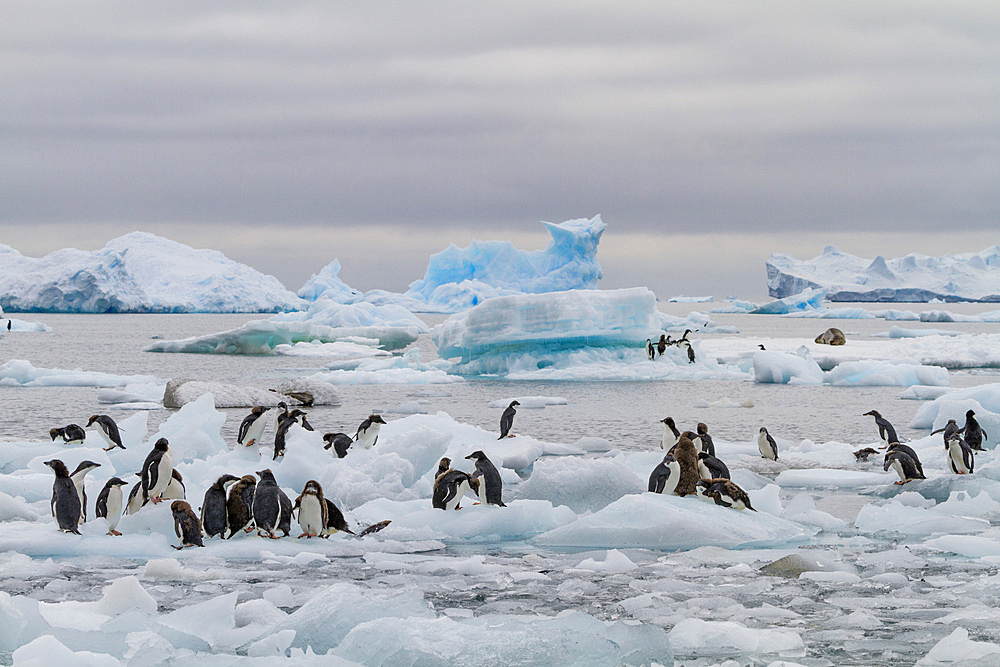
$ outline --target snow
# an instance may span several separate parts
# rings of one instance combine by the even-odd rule
[[[0,245],[0,303],[8,310],[24,312],[136,313],[245,312],[272,312],[299,307],[303,302],[272,276],[262,274],[213,250],[197,250],[183,244],[145,232],[134,232],[109,241],[104,248],[93,251],[62,249],[40,258],[25,257],[9,246]]]
[[[347,285],[338,277],[341,267],[339,260],[335,258],[317,274],[312,275],[298,291],[296,295],[308,301],[316,301],[322,298],[327,298],[340,303],[353,303],[361,299],[363,295]]]
[[[937,299],[952,301],[1000,301],[1000,245],[975,253],[945,254],[937,257],[915,254],[887,259],[879,255],[872,260],[844,253],[828,245],[818,257],[802,261],[785,254],[773,253],[766,263],[770,296],[781,298],[818,288],[828,290],[830,301],[876,301],[925,302]]]

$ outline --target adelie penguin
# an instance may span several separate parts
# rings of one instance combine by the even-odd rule
[[[646,339],[646,350],[647,358],[651,361],[655,359],[656,353],[654,346],[650,338]]]
[[[506,437],[514,437],[510,432],[511,431],[516,413],[516,407],[521,404],[516,400],[512,400],[501,416],[499,425],[500,429],[499,441]]]
[[[70,475],[80,497],[81,503],[81,510],[80,523],[86,522],[87,518],[86,514],[87,498],[85,488],[85,477],[88,472],[102,465],[101,464],[87,460],[81,462],[77,467]]]
[[[237,441],[238,445],[250,447],[249,446],[259,443],[267,423],[267,419],[266,412],[270,409],[262,406],[254,406],[248,416],[243,419],[239,428]]]
[[[440,462],[433,486],[432,507],[444,510],[461,509],[460,503],[465,494],[478,495],[480,484],[479,480],[473,480],[469,474],[463,471],[450,468],[451,460],[444,456]]]
[[[80,497],[64,463],[57,458],[43,463],[52,469],[55,475],[51,503],[52,514],[56,519],[58,530],[80,535],[78,527],[82,511]]]
[[[777,444],[765,427],[760,427],[758,438],[758,447],[762,457],[774,461],[778,461],[778,448]]]
[[[669,416],[659,421],[664,424],[664,431],[660,441],[660,445],[661,449],[668,451],[674,447],[678,441],[681,435],[677,428],[673,419]]]
[[[162,500],[182,500],[186,499],[186,489],[180,472],[175,468],[171,472],[171,478],[166,488],[161,496]]]
[[[918,456],[914,450],[907,445],[903,445],[897,442],[891,442],[888,446],[886,454],[896,451],[900,451],[906,454],[913,462],[917,471],[922,479],[924,477],[924,472]]]
[[[683,343],[684,347],[686,347],[686,351],[689,363],[691,364],[695,363],[696,359],[695,354],[693,347],[690,342],[685,340]]]
[[[297,425],[297,421],[289,415],[281,420],[275,432],[274,444],[272,460],[276,460],[284,456],[286,445],[286,440],[288,431],[293,425]]]
[[[126,449],[122,442],[119,429],[114,419],[107,415],[92,415],[87,424],[87,428],[97,423],[98,429],[98,433],[108,445],[104,450],[109,451],[116,448]]]
[[[902,485],[914,480],[926,479],[922,472],[918,470],[914,460],[905,452],[897,449],[888,451],[885,456],[883,467],[884,471],[888,472],[891,467],[900,478],[895,484]]]
[[[869,457],[878,453],[876,449],[869,447],[867,447],[853,452],[854,455],[857,461],[862,462],[867,462]]]
[[[252,505],[257,482],[253,475],[245,475],[232,485],[229,490],[226,508],[227,512],[228,532],[224,536],[227,540],[242,531],[249,532],[253,530],[254,520],[252,510]]]
[[[697,433],[701,442],[700,448],[701,452],[706,452],[715,458],[716,453],[714,443],[711,436],[708,433],[708,428],[705,423],[699,422],[696,428]]]
[[[108,522],[109,529],[107,535],[119,536],[123,534],[116,529],[123,512],[123,495],[121,487],[126,486],[127,482],[118,477],[112,477],[105,484],[98,496],[95,507],[95,517],[100,518],[105,518]]]
[[[260,479],[257,483],[252,506],[254,522],[259,536],[274,539],[280,539],[275,533],[279,530],[283,532],[283,536],[288,536],[291,529],[292,502],[277,484],[273,474],[269,469],[256,472]]]
[[[880,415],[879,411],[871,410],[862,416],[873,416],[879,431],[879,437],[885,444],[881,449],[885,449],[889,444],[900,441],[891,423]]]
[[[314,429],[307,420],[305,412],[299,409],[295,409],[290,412],[288,417],[296,422],[306,431],[314,431]]]
[[[181,500],[176,500],[171,503],[171,511],[174,521],[175,532],[180,542],[180,546],[174,546],[175,549],[180,550],[186,547],[204,547],[202,536],[203,536],[201,523],[188,502]]]
[[[171,481],[173,470],[173,453],[166,438],[159,438],[145,460],[140,473],[143,498],[155,504],[164,500],[163,495]]]
[[[345,458],[349,449],[353,443],[353,439],[345,433],[338,432],[328,433],[323,435],[324,445],[324,449],[328,450],[332,449],[335,454],[338,458]]]
[[[480,481],[479,495],[481,503],[506,507],[502,500],[502,479],[496,467],[482,451],[477,451],[464,458],[475,461],[475,472],[471,475],[471,479]]]
[[[680,466],[672,454],[666,454],[661,462],[655,467],[650,475],[648,482],[648,491],[659,494],[672,494],[675,492],[680,475]]]
[[[703,495],[714,500],[717,505],[738,510],[748,509],[752,511],[756,511],[751,505],[749,495],[740,487],[728,479],[710,479],[697,482],[704,490]]]
[[[962,429],[964,435],[964,439],[971,449],[975,451],[985,451],[983,445],[983,441],[988,439],[988,435],[982,429],[975,417],[974,411],[970,409],[966,413],[966,422]]]
[[[205,535],[210,538],[216,535],[224,537],[228,523],[227,518],[227,490],[240,479],[232,474],[224,474],[213,483],[205,493],[201,509],[201,521]]]
[[[355,436],[354,441],[364,448],[369,449],[376,445],[378,438],[381,425],[387,424],[379,414],[370,414],[359,426]]]
[[[726,465],[719,459],[705,451],[698,453],[698,459],[699,472],[701,479],[731,479],[731,474]]]
[[[59,428],[52,428],[49,433],[53,441],[60,437],[65,445],[78,445],[83,443],[86,438],[86,433],[84,429],[77,424],[70,424],[65,427]]]

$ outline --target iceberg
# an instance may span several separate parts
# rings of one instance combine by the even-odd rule
[[[766,263],[769,293],[772,297],[784,298],[812,289],[826,289],[829,301],[884,302],[926,302],[936,299],[944,301],[971,301],[1000,302],[1000,245],[975,253],[945,254],[937,257],[915,254],[889,259],[879,256],[871,260],[844,253],[832,246],[826,246],[820,255],[810,260],[799,260],[785,254],[773,253]]]
[[[339,277],[341,266],[338,259],[334,259],[331,263],[324,267],[318,274],[314,274],[296,293],[299,297],[311,302],[316,301],[324,297],[340,303],[353,303],[359,301],[363,296],[360,292],[346,285]]]
[[[786,314],[798,312],[817,312],[822,308],[821,303],[827,296],[827,290],[819,288],[812,288],[791,294],[770,303],[761,305],[750,311],[754,314]]]
[[[274,312],[301,307],[305,302],[288,290],[274,277],[232,260],[215,250],[198,249],[144,232],[134,232],[112,240],[102,249],[91,252],[69,248],[56,251],[41,258],[25,257],[11,247],[0,244],[0,303],[7,310],[26,312],[122,313],[223,313]]]

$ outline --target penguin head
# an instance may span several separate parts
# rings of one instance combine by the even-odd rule
[[[306,413],[300,409],[296,408],[289,413],[289,418],[295,419],[297,417],[305,415]]]
[[[276,407],[280,408],[284,411],[287,412],[287,404],[283,401],[279,401]]]
[[[710,455],[707,451],[700,451],[699,450],[698,455],[699,460],[704,460],[711,456]]]
[[[875,409],[863,414],[863,416],[872,416],[876,418],[881,418],[881,414],[877,411]]]
[[[666,417],[666,418],[659,420],[662,424],[663,423],[668,426],[674,426],[675,424],[674,419],[673,421],[672,417]]]
[[[388,422],[385,422],[381,415],[377,414],[373,414],[369,416],[369,420],[373,423],[381,424],[385,424]]]
[[[967,411],[966,416],[967,419],[975,416],[975,412],[971,409]]]
[[[190,505],[186,501],[180,500],[176,500],[171,503],[171,513],[176,517],[181,517],[187,515],[187,513],[192,511]]]
[[[118,477],[111,477],[106,483],[107,486],[125,486],[129,483]]]
[[[697,434],[689,430],[682,432],[680,437],[682,438],[686,438],[690,440],[692,440],[698,436]]]
[[[699,422],[696,428],[698,434],[701,435],[707,434],[708,428],[706,424]]]
[[[241,484],[246,485],[256,485],[256,479],[253,475],[247,474],[249,475],[245,475],[238,480]]]
[[[508,407],[513,407],[520,406],[520,405],[519,401],[515,400],[512,400]]]
[[[161,437],[156,441],[154,445],[154,449],[161,451],[166,451],[169,447],[169,443],[167,439]]]
[[[258,416],[264,413],[271,408],[268,407],[260,406],[252,406],[251,413]]]
[[[302,493],[305,494],[309,494],[318,496],[322,495],[322,488],[319,482],[315,480],[310,480],[305,483]]]
[[[884,461],[883,470],[888,471],[893,461],[898,459],[898,452],[888,452],[885,457]]]
[[[759,433],[762,434],[767,434],[768,432],[766,428],[762,426],[761,428],[760,426]]]
[[[101,467],[101,464],[92,461],[86,460],[79,463],[77,467],[73,472],[72,475],[75,475],[81,472],[85,473],[97,467]]]
[[[60,434],[61,429],[57,428],[52,428],[49,432],[50,435],[52,440],[54,441]]]
[[[229,474],[224,474],[217,479],[217,484],[224,489],[228,488],[230,486],[240,480],[236,476]]]
[[[483,451],[478,450],[465,457],[466,459],[471,460],[478,462],[487,458]]]
[[[763,344],[759,344],[758,346],[760,350],[766,350],[766,349]]]
[[[68,469],[62,461],[58,459],[52,459],[43,463],[51,468],[57,477],[68,477],[69,475]]]
[[[275,479],[271,470],[269,469],[265,469],[256,473],[262,481],[268,480],[273,482]]]
[[[662,462],[664,465],[668,465],[671,463],[676,463],[676,459],[673,455],[669,453],[664,456]]]
[[[449,469],[451,465],[451,459],[447,457],[443,457],[439,463],[438,470],[438,474],[442,473]]]
[[[94,422],[99,420],[102,416],[103,415],[99,415],[95,414],[90,417],[87,424],[88,427],[92,425],[93,425]]]

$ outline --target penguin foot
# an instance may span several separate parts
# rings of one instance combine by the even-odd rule
[[[179,551],[183,549],[183,546],[179,546],[171,545],[174,549]]]
[[[163,501],[163,500],[162,496],[157,496],[149,499],[153,504],[157,504]]]
[[[255,444],[255,440],[251,439],[251,440],[243,444],[246,446],[249,447]]]
[[[479,505],[482,503],[478,502],[474,502],[473,505],[476,506],[474,505]]]
[[[515,434],[510,434],[506,437],[511,438],[515,437]]]
[[[108,531],[107,535],[117,536],[121,536],[123,534],[122,533],[114,529],[112,529]]]
[[[893,484],[898,485],[902,485],[906,483],[903,481],[898,481]]]

